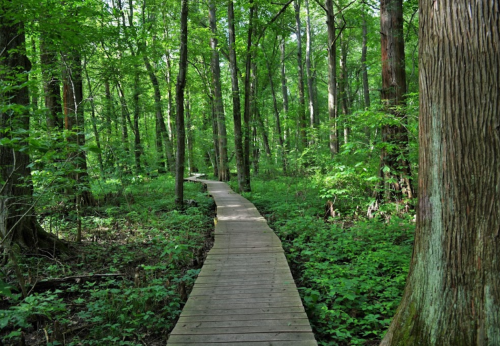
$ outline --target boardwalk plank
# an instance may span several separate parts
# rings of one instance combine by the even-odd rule
[[[167,346],[223,345],[228,346],[317,346],[313,334],[284,254],[280,240],[269,227],[266,221],[249,201],[231,191],[225,183],[210,181],[201,181],[207,184],[207,188],[217,204],[217,217],[215,227],[215,242],[196,281],[192,292],[168,341]]]

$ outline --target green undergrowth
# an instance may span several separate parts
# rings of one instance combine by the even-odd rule
[[[360,211],[363,206],[344,206],[346,210],[358,211],[333,218],[325,218],[325,200],[320,199],[321,189],[311,187],[311,183],[305,178],[285,177],[272,179],[252,180],[252,192],[244,196],[250,199],[267,219],[272,227],[281,239],[307,312],[317,339],[320,345],[377,345],[388,327],[391,319],[400,301],[409,267],[413,241],[414,225],[409,218],[393,216],[389,218],[386,212],[383,217],[367,220]]]
[[[29,295],[22,299],[19,281],[11,262],[1,269],[0,336],[5,344],[18,345],[22,337],[28,345],[163,345],[179,314],[210,246],[213,227],[213,201],[203,192],[200,184],[185,184],[185,193],[189,203],[185,211],[175,211],[173,178],[161,177],[154,179],[139,179],[125,187],[112,180],[93,187],[94,195],[99,197],[99,207],[90,209],[80,216],[83,238],[81,243],[74,242],[79,220],[69,211],[50,204],[39,210],[43,227],[69,241],[72,251],[54,258],[48,254],[18,254],[18,264]]]

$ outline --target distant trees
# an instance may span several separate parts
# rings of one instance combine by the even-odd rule
[[[466,5],[447,0],[438,3],[428,0],[420,1],[420,126],[419,189],[416,237],[409,275],[401,304],[381,345],[500,345],[500,260],[499,256],[500,202],[499,194],[500,178],[500,39],[500,14],[497,2],[477,1]]]

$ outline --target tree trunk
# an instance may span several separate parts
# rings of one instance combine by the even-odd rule
[[[90,93],[89,98],[91,106],[91,117],[92,127],[96,144],[97,149],[97,154],[101,179],[105,179],[105,174],[101,147],[100,134],[97,128],[97,121],[95,113],[95,109],[94,96],[92,91],[90,78],[85,63],[85,72],[89,93]]]
[[[255,114],[258,125],[259,125],[262,136],[265,151],[268,158],[272,155],[269,143],[269,141],[267,133],[266,128],[259,110],[257,109]]]
[[[317,115],[315,111],[315,94],[313,85],[314,85],[313,78],[314,80],[311,64],[311,49],[312,43],[311,28],[310,17],[309,4],[309,0],[305,0],[306,14],[306,66],[307,84],[309,96],[309,104],[308,102],[309,109],[310,127],[313,128],[317,125]]]
[[[362,78],[363,88],[364,104],[365,108],[370,108],[370,99],[368,79],[367,64],[366,65],[367,55],[367,25],[366,18],[367,14],[365,9],[363,9],[362,18],[362,45],[361,60]]]
[[[280,45],[281,57],[281,84],[283,103],[283,112],[285,121],[284,132],[284,140],[287,150],[290,146],[289,143],[290,137],[288,132],[288,128],[286,120],[288,119],[289,104],[288,97],[288,92],[286,75],[285,62],[285,37],[283,37]]]
[[[121,107],[121,117],[122,139],[122,144],[124,152],[126,157],[126,161],[125,170],[127,170],[129,157],[130,153],[128,131],[127,118],[129,118],[129,112],[126,101],[124,92],[118,80],[117,85]]]
[[[189,173],[192,174],[198,172],[198,170],[194,162],[194,137],[191,112],[190,106],[190,102],[189,91],[187,96],[185,104],[186,122],[187,140]]]
[[[58,71],[54,65],[58,61],[56,53],[48,45],[45,38],[42,36],[40,40],[40,58],[44,90],[45,106],[47,109],[47,116],[46,120],[48,129],[57,131],[63,129],[62,104],[61,97],[60,80],[57,73],[54,71]]]
[[[210,39],[211,51],[212,49],[211,65],[214,93],[214,109],[216,114],[218,129],[219,151],[219,172],[218,177],[220,181],[229,181],[230,177],[228,164],[227,143],[227,137],[224,112],[222,100],[222,93],[220,77],[220,65],[218,47],[217,30],[215,0],[210,0],[209,5],[209,19],[212,36]]]
[[[339,151],[337,120],[338,115],[337,100],[336,62],[336,36],[335,17],[333,9],[333,0],[325,0],[325,7],[327,11],[328,48],[328,109],[330,125],[330,140],[329,142],[330,152],[332,156],[336,155]]]
[[[440,1],[422,0],[420,4],[420,114],[419,197],[415,243],[408,279],[400,306],[381,345],[420,345],[427,346],[448,345],[459,346],[478,345],[491,346],[500,345],[500,213],[500,70],[500,13],[498,3],[484,0],[464,4],[449,0]]]
[[[183,194],[183,188],[185,165],[185,142],[184,107],[184,91],[186,82],[187,64],[187,60],[188,18],[188,0],[182,0],[181,10],[180,33],[180,46],[179,69],[176,86],[176,123],[177,141],[176,164],[175,195],[175,202],[178,207],[182,208],[184,195]]]
[[[167,129],[164,122],[162,104],[160,88],[159,83],[157,78],[146,54],[144,54],[143,59],[151,82],[153,86],[154,92],[155,104],[156,122],[156,141],[157,151],[162,161],[164,160],[164,151],[166,154],[166,158],[165,167],[171,171],[174,167],[174,163],[172,150],[171,143],[169,139]],[[159,172],[163,172],[163,168],[159,168]]]
[[[219,166],[218,168],[219,160],[219,140],[218,131],[217,114],[215,110],[215,104],[214,106],[213,96],[211,99],[211,110],[212,122],[211,120],[212,126],[212,130],[214,149],[214,154],[212,158],[213,164],[214,173],[214,177],[218,177],[219,171]]]
[[[382,84],[381,97],[386,106],[386,111],[394,116],[399,117],[404,121],[404,114],[398,106],[404,105],[404,96],[406,92],[406,78],[404,56],[403,19],[402,0],[381,0],[381,36],[382,58]],[[384,199],[388,201],[393,200],[399,201],[404,197],[413,198],[413,193],[410,181],[411,173],[409,163],[407,159],[408,151],[408,136],[406,128],[402,125],[384,125],[382,129],[382,140],[386,143],[381,154],[381,173],[384,183]]]
[[[67,249],[65,244],[43,230],[39,224],[34,212],[33,187],[31,179],[30,160],[27,150],[18,150],[27,148],[28,144],[26,140],[27,135],[22,135],[29,131],[29,94],[27,86],[28,71],[32,68],[25,52],[25,39],[24,26],[22,22],[14,21],[5,14],[0,19],[0,47],[3,47],[4,51],[0,60],[0,79],[5,82],[12,83],[13,88],[6,88],[0,94],[2,105],[11,104],[16,106],[12,112],[0,112],[0,140],[4,143],[0,147],[0,175],[2,182],[0,197],[0,234],[4,248],[9,248],[12,243],[31,250],[41,249],[52,252],[56,249],[61,250]],[[17,6],[10,1],[6,1],[0,7],[4,14]],[[13,140],[14,146],[7,144]]]
[[[140,83],[138,67],[135,67],[136,71],[134,73],[134,79],[133,102],[134,107],[133,120],[134,144],[134,155],[136,170],[137,173],[141,172],[142,170],[141,158],[143,154],[143,150],[142,146],[139,126],[140,106],[139,100],[140,94],[140,88],[139,83]]]
[[[349,123],[347,117],[349,113],[349,101],[348,86],[347,61],[348,52],[347,41],[342,32],[341,37],[340,48],[341,48],[340,71],[340,77],[339,90],[342,112],[343,117],[344,139],[344,143],[348,143],[349,139],[350,131]]]
[[[268,57],[265,58],[267,66],[268,74],[273,101],[273,105],[275,116],[276,124],[276,128],[281,155],[283,174],[286,175],[287,173],[286,155],[285,151],[284,142],[282,134],[282,129],[280,121],[280,116],[279,111],[276,94],[273,80],[272,71]]]
[[[305,108],[304,83],[304,78],[302,56],[301,31],[300,8],[300,0],[294,0],[294,4],[296,24],[297,50],[298,83],[299,100],[298,115],[298,124],[300,136],[300,140],[303,147],[307,147],[306,124],[307,124]]]
[[[245,182],[243,187],[245,192],[251,191],[250,160],[250,140],[252,136],[250,132],[250,122],[252,111],[252,105],[254,97],[255,88],[251,86],[254,84],[254,79],[251,79],[252,55],[252,40],[254,20],[253,20],[256,9],[256,4],[254,4],[253,0],[249,0],[250,9],[249,14],[249,27],[247,37],[246,62],[245,67],[245,72],[244,89],[245,93],[244,112],[244,125],[243,127],[244,151],[243,159],[245,175],[244,173]]]
[[[73,161],[76,172],[73,176],[77,185],[77,191],[74,191],[76,200],[77,208],[81,206],[91,206],[95,204],[91,192],[87,168],[86,152],[82,149],[85,145],[84,122],[83,89],[82,66],[80,53],[74,50],[70,52],[64,62],[65,66],[64,74],[65,76],[63,86],[63,107],[65,118],[65,129],[75,133],[68,136],[67,140],[69,148],[70,158]]]
[[[240,192],[245,191],[245,177],[243,144],[242,141],[241,114],[241,108],[239,90],[237,70],[237,65],[235,47],[234,9],[232,0],[228,0],[228,14],[229,50],[229,63],[231,79],[232,92],[233,108],[234,130],[235,153],[236,159],[238,183],[238,188]]]

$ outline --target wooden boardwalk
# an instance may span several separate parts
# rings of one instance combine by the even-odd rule
[[[317,345],[289,268],[279,239],[269,227],[254,205],[240,195],[233,192],[226,183],[191,178],[188,180],[201,182],[207,185],[208,191],[213,197],[217,206],[217,220],[215,228],[215,242],[195,283],[193,290],[167,343],[168,346],[220,345],[255,346],[313,346]]]

